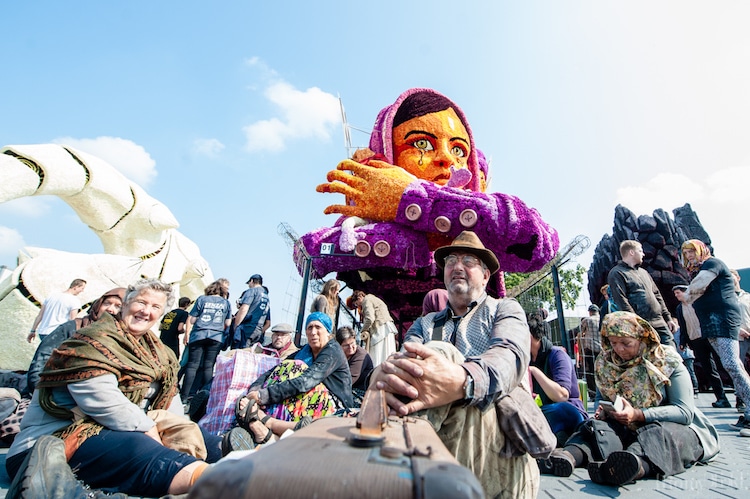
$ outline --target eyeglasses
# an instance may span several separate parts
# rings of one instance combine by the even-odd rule
[[[467,268],[473,268],[481,264],[480,259],[473,255],[463,255],[460,259],[463,266]],[[448,255],[444,260],[445,267],[454,267],[459,260],[459,255]]]

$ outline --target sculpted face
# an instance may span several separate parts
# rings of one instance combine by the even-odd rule
[[[452,165],[457,169],[466,168],[470,152],[470,138],[466,129],[454,110],[450,108],[443,111],[429,114],[408,120],[393,129],[394,153],[394,163],[419,178],[443,185],[447,183],[450,177],[450,166]]]

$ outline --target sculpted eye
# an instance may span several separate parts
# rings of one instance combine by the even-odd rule
[[[418,149],[424,151],[431,151],[434,149],[432,144],[428,139],[424,138],[416,140],[412,144],[413,146]]]
[[[451,148],[451,153],[456,157],[460,158],[464,158],[467,154],[467,151],[462,147],[458,145],[454,145],[452,149]]]

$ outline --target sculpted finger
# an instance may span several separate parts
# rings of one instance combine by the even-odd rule
[[[326,179],[330,182],[339,182],[360,190],[366,187],[366,181],[359,177],[353,175],[349,173],[336,170],[328,172]]]
[[[336,169],[340,171],[353,171],[360,166],[364,166],[362,164],[356,161],[349,159],[347,159],[342,161],[337,165]]]
[[[361,194],[361,191],[346,184],[338,182],[328,184],[324,192],[333,193],[337,193],[342,194],[350,198],[358,199]]]
[[[385,161],[379,160],[372,160],[368,161],[368,166],[380,169],[388,168],[392,168],[396,167],[396,166]]]
[[[357,206],[343,205],[331,205],[324,209],[324,214],[335,214],[337,213],[348,217],[351,216],[359,216],[361,212]]]

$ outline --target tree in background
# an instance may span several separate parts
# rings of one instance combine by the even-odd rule
[[[548,273],[540,278],[538,275],[526,273],[506,273],[504,277],[506,288],[511,291],[520,286],[527,289],[515,297],[519,302],[527,314],[542,307],[556,310],[556,305],[552,275]],[[574,268],[559,268],[560,291],[563,306],[570,309],[574,309],[583,288],[583,277],[586,272],[585,268],[578,263]],[[536,279],[536,282],[526,283],[528,279]]]

